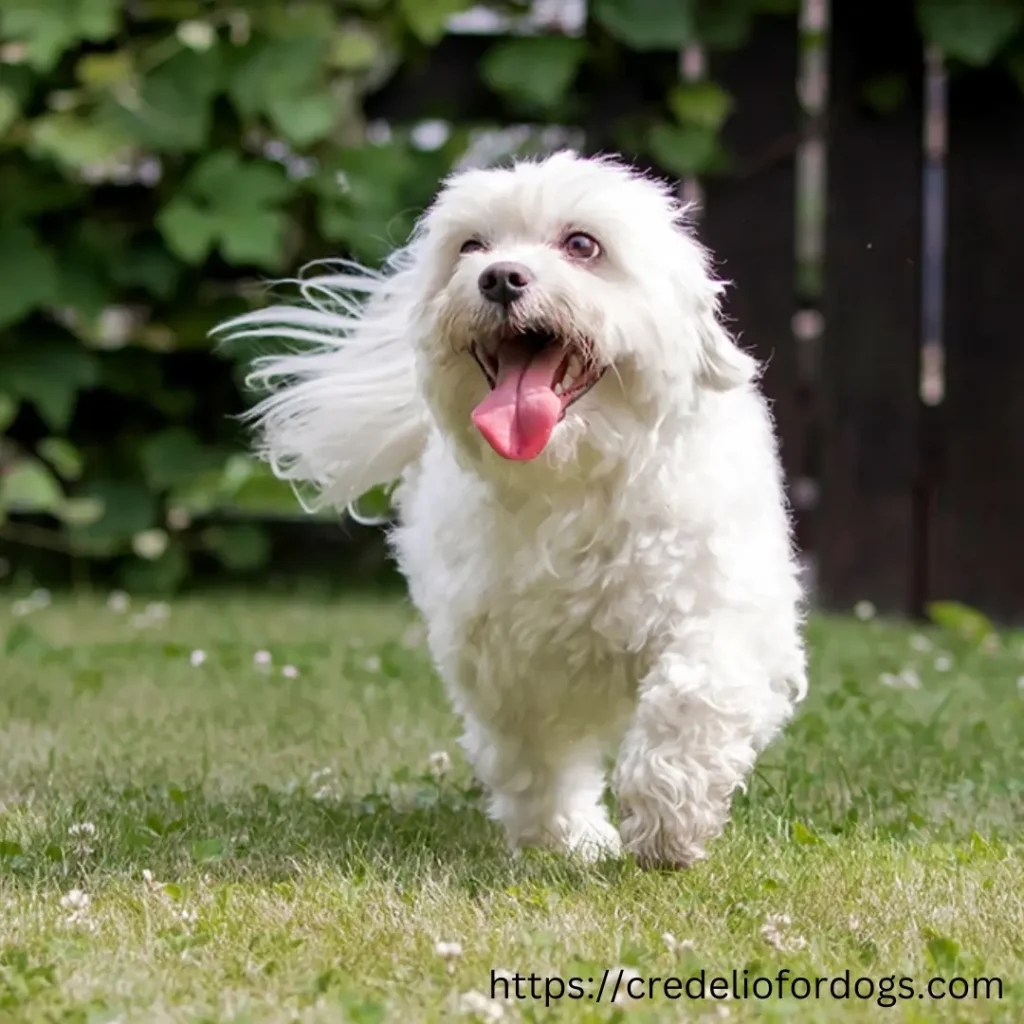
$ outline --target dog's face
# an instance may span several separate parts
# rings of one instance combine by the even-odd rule
[[[678,409],[692,402],[701,387],[722,390],[750,380],[754,362],[736,348],[715,318],[720,285],[709,276],[704,252],[680,224],[681,210],[664,187],[610,161],[586,160],[564,152],[539,163],[521,164],[509,170],[469,171],[449,181],[424,219],[412,247],[420,370],[434,415],[464,449],[488,458],[481,439],[505,460],[530,461],[547,452],[549,464],[565,465],[588,442],[604,458],[625,446],[628,435],[657,422],[667,407]]]

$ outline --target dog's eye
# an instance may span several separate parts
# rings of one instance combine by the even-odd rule
[[[466,254],[483,251],[485,248],[485,244],[478,239],[468,239],[460,246],[460,254]]]
[[[568,255],[581,260],[590,260],[599,255],[601,250],[598,242],[588,234],[581,232],[575,232],[567,236],[563,244],[563,248]]]

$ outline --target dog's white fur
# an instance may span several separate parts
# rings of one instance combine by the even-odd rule
[[[463,747],[489,793],[491,811],[515,846],[538,844],[592,856],[631,851],[645,864],[690,865],[725,825],[732,795],[806,690],[800,591],[770,414],[755,382],[757,364],[734,344],[717,315],[721,287],[668,189],[614,161],[561,154],[505,169],[468,171],[450,179],[408,243],[379,275],[346,264],[338,273],[300,282],[307,304],[252,313],[226,326],[233,337],[273,337],[308,343],[298,353],[259,360],[252,379],[273,391],[255,410],[264,454],[283,478],[314,484],[323,500],[342,508],[373,485],[399,479],[394,547],[413,599],[426,621],[432,655],[465,727]],[[505,461],[488,447],[470,419],[489,386],[468,351],[471,341],[497,328],[498,307],[482,299],[476,281],[483,268],[496,259],[524,262],[534,274],[524,317],[591,340],[610,372],[568,411],[542,455],[528,463]],[[600,260],[585,266],[564,256],[557,243],[567,230],[587,231],[603,246]],[[613,781],[620,821],[616,831],[603,807],[604,754],[611,744],[619,750]],[[459,255],[468,237],[486,241],[487,251]]]

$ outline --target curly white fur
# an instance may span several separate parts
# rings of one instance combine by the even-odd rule
[[[253,380],[277,388],[255,411],[263,452],[284,478],[316,484],[322,499],[341,508],[372,485],[400,478],[393,546],[428,629],[431,652],[465,727],[464,748],[514,846],[536,843],[592,856],[631,851],[645,864],[690,865],[723,829],[732,795],[806,690],[799,584],[770,415],[756,384],[756,364],[730,339],[717,314],[721,289],[669,189],[615,162],[561,153],[540,162],[460,174],[448,181],[411,240],[380,276],[351,267],[303,283],[307,307],[273,307],[225,325],[230,336],[287,338],[313,347],[258,362]],[[491,450],[471,421],[471,410],[488,395],[488,384],[468,351],[472,342],[497,330],[501,311],[481,296],[476,280],[496,260],[518,260],[534,275],[522,316],[590,342],[608,373],[566,413],[540,457],[528,462],[507,461]],[[586,231],[602,244],[600,259],[584,267],[557,247],[567,230]],[[619,751],[613,778],[620,825],[614,829],[603,805],[605,752]],[[470,237],[483,241],[484,250],[459,254]]]

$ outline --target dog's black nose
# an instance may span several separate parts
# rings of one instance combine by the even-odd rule
[[[508,306],[525,292],[532,280],[532,275],[528,268],[517,262],[497,262],[486,268],[481,274],[478,280],[479,289],[483,296],[490,301]]]

